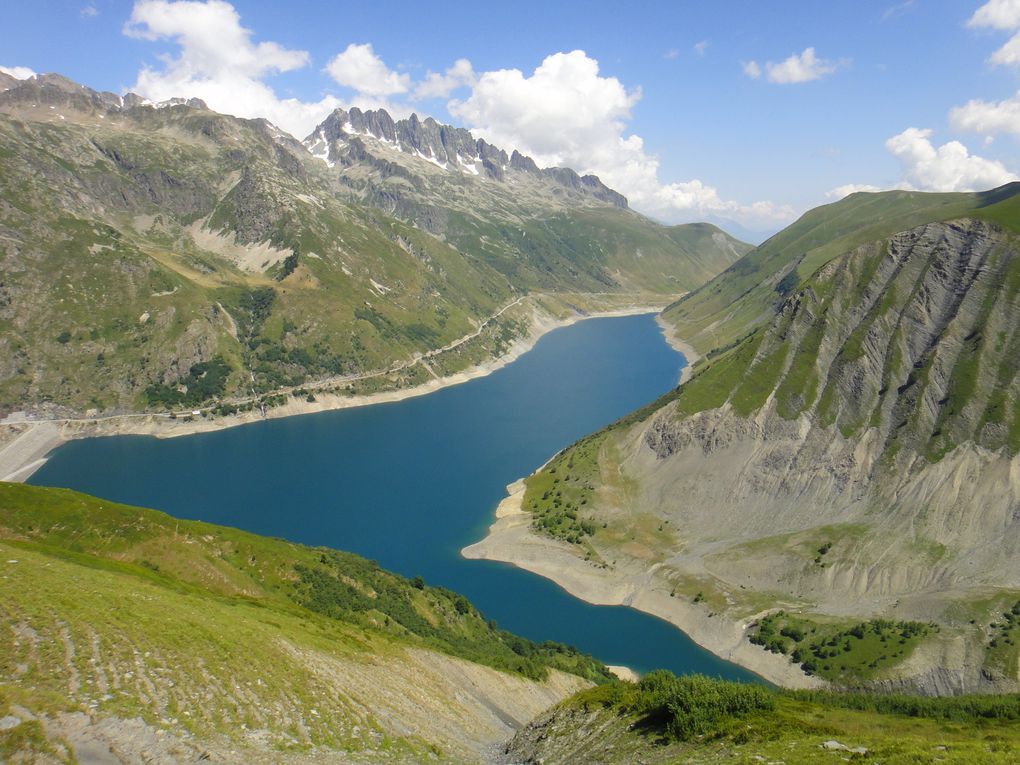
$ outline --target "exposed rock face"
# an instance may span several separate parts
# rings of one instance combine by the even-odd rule
[[[514,150],[511,155],[481,139],[475,139],[468,130],[440,124],[430,117],[421,120],[415,113],[405,120],[394,121],[384,109],[363,111],[355,107],[348,111],[337,108],[304,142],[314,154],[326,156],[330,162],[361,161],[365,159],[364,146],[353,140],[353,136],[368,135],[394,146],[397,150],[426,158],[447,169],[475,174],[482,172],[494,180],[504,181],[508,170],[531,174],[555,184],[621,208],[627,208],[627,198],[602,184],[595,175],[581,176],[569,168],[552,168],[540,169],[534,161]]]
[[[1020,679],[984,665],[982,617],[969,624],[963,604],[1020,589],[1020,253],[1016,239],[990,223],[966,220],[924,225],[834,259],[782,304],[774,319],[721,360],[696,373],[673,400],[646,421],[615,437],[620,482],[629,488],[625,504],[609,486],[599,492],[596,518],[650,515],[676,532],[674,546],[658,548],[657,577],[709,580],[734,604],[752,591],[797,604],[796,610],[849,618],[877,616],[939,622],[953,628],[896,676],[883,681],[890,689],[938,693],[1020,688]],[[626,547],[611,549],[613,558],[628,554]],[[817,548],[831,542],[823,562]]]

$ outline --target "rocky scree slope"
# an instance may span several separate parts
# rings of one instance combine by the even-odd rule
[[[416,205],[449,188],[418,183],[437,167],[425,158],[400,153],[403,176],[380,179],[376,161],[350,162],[343,175],[264,120],[242,120],[213,112],[196,100],[151,104],[135,96],[97,92],[53,74],[0,85],[0,410],[30,409],[60,414],[191,407],[212,400],[259,396],[325,379],[350,379],[396,366],[393,375],[341,384],[341,390],[414,384],[489,359],[526,331],[529,313],[511,311],[457,353],[438,359],[433,370],[409,360],[475,332],[480,323],[531,291],[675,294],[696,286],[740,255],[743,246],[714,229],[664,227],[617,207],[611,194],[579,180],[576,188],[536,175],[536,199],[507,186],[498,195],[502,218],[487,221],[484,205],[463,225],[477,232],[457,237],[379,204],[394,183],[415,188]],[[500,184],[482,176],[463,179],[462,195],[485,197],[479,190]],[[625,225],[602,216],[625,213]],[[570,235],[542,235],[564,227]]]
[[[852,194],[838,202],[812,209],[794,223],[751,251],[702,287],[689,293],[664,311],[663,318],[683,338],[702,354],[715,353],[730,346],[758,326],[771,320],[777,308],[801,283],[829,261],[857,247],[927,223],[969,216],[1002,216],[1006,211],[999,203],[1010,199],[1017,193],[1018,183],[1013,183],[990,191],[971,193],[928,193],[909,191]]]
[[[643,570],[648,586],[747,627],[746,634],[835,684],[943,693],[1020,688],[1015,605],[1020,596],[1020,256],[1016,196],[986,209],[1011,227],[975,218],[929,223],[862,246],[832,259],[788,294],[769,321],[697,367],[691,380],[656,404],[564,451],[529,481],[522,507],[533,513],[535,529],[570,542],[594,567]],[[845,657],[817,644],[824,635]],[[872,653],[871,638],[894,646]],[[901,625],[882,625],[866,623],[878,617]],[[763,614],[783,609],[766,624]]]

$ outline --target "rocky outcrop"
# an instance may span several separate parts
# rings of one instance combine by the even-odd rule
[[[385,110],[361,110],[355,107],[348,111],[338,108],[326,118],[305,141],[305,145],[315,154],[328,157],[328,161],[349,165],[365,159],[364,147],[355,137],[367,135],[389,144],[399,151],[419,156],[451,171],[484,172],[487,177],[500,182],[506,181],[506,172],[516,171],[534,176],[582,196],[587,196],[620,208],[628,208],[626,197],[605,186],[595,175],[581,175],[568,168],[541,168],[531,159],[514,150],[509,157],[505,151],[473,136],[468,130],[441,124],[429,116],[422,120],[415,114],[404,120],[395,121]]]
[[[879,603],[914,596],[918,590],[948,591],[963,586],[1020,587],[1020,490],[1017,433],[1020,426],[1020,362],[1014,349],[1020,341],[1020,254],[1005,234],[984,223],[970,221],[922,226],[833,261],[783,305],[771,325],[746,342],[747,369],[711,365],[642,428],[629,449],[623,471],[641,486],[637,506],[672,520],[682,532],[688,551],[731,548],[770,536],[799,533],[834,524],[854,524],[864,529],[829,566],[800,575],[797,555],[763,577],[772,586],[787,590],[789,582],[845,612],[873,612]],[[699,391],[730,385],[722,407],[687,413]],[[753,568],[746,558],[733,564],[741,573]]]

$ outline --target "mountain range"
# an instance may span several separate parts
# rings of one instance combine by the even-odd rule
[[[385,112],[335,111],[302,144],[264,120],[244,120],[216,113],[195,99],[152,104],[136,96],[96,92],[55,74],[0,82],[0,258],[0,410],[45,411],[55,416],[189,409],[222,402],[225,409],[278,402],[303,385],[332,380],[336,393],[406,387],[497,357],[550,313],[666,302],[713,277],[749,248],[710,225],[662,226],[628,209],[625,199],[596,179],[564,168],[539,169],[531,159],[473,140],[468,132],[414,117],[396,123]]]

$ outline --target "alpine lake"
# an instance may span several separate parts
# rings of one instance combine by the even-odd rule
[[[641,673],[657,668],[760,682],[754,674],[715,657],[665,621],[626,607],[588,605],[544,578],[505,564],[462,559],[459,549],[483,538],[508,484],[532,472],[558,450],[658,397],[676,385],[686,359],[666,343],[652,315],[591,319],[548,333],[524,356],[488,376],[398,402],[262,421],[209,433],[166,439],[138,436],[93,438],[65,443],[30,480],[31,484],[67,487],[112,500],[302,543],[356,552],[393,571],[465,594],[485,616],[504,628],[538,641],[552,640],[573,645],[608,664],[625,665]]]

